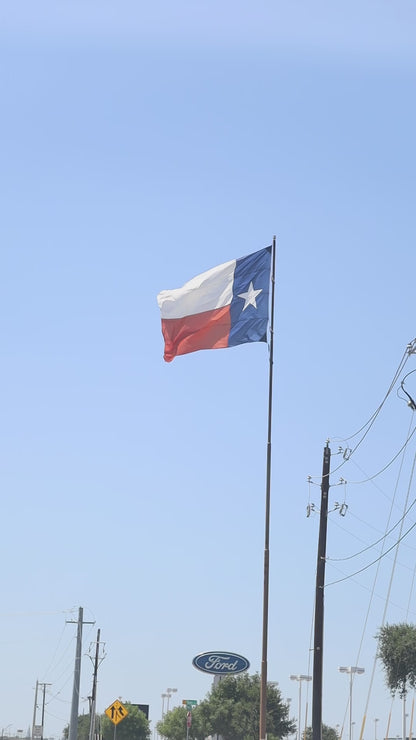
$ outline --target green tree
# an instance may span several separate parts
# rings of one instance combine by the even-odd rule
[[[128,702],[123,701],[123,705],[127,708],[128,714],[116,727],[116,736],[117,740],[150,740],[151,734],[149,722],[146,718],[143,712],[138,709],[138,707]],[[108,717],[104,713],[101,717],[100,727],[103,740],[114,740],[114,725]]]
[[[257,740],[259,733],[260,695],[260,676],[245,673],[237,676],[226,676],[215,686],[207,697],[194,711],[195,719],[195,733],[204,736],[215,734],[219,734],[226,740]],[[273,684],[269,683],[267,689],[267,714],[266,719],[267,731],[269,738],[282,738],[295,731],[295,725],[289,718],[289,706],[283,702],[278,688]]]
[[[416,688],[416,625],[402,623],[391,625],[386,625],[380,629],[377,635],[378,641],[378,655],[383,665],[387,685],[393,696],[397,691],[402,699],[409,688]]]
[[[89,735],[90,723],[90,714],[84,714],[78,716],[77,740],[88,740]],[[69,734],[69,724],[63,729],[63,736],[64,740],[68,740]],[[98,716],[97,719],[98,722]]]
[[[339,740],[339,735],[336,729],[328,725],[322,724],[322,740]],[[305,734],[305,740],[312,740],[313,735],[312,731],[312,727],[307,727]]]
[[[170,740],[183,740],[187,735],[187,709],[183,706],[179,706],[166,713],[163,720],[158,722],[156,726],[158,734]],[[189,740],[195,740],[195,738],[201,738],[206,736],[202,730],[200,723],[200,719],[197,706],[192,710],[191,721],[191,726],[188,733]]]
[[[129,714],[117,725],[116,734],[117,740],[150,740],[151,734],[149,722],[143,713],[134,705],[127,702],[122,702]],[[96,715],[96,731],[100,732],[104,740],[114,740],[114,725],[105,713],[101,715]],[[89,736],[90,720],[90,714],[78,716],[78,735],[77,740],[88,740]],[[63,735],[64,740],[68,740],[69,734],[69,725],[64,728]]]

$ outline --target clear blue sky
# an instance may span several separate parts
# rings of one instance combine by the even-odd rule
[[[318,518],[305,518],[308,501],[319,503],[319,487],[308,489],[307,475],[319,481],[325,440],[336,453],[339,439],[356,431],[380,403],[408,342],[416,336],[415,299],[415,6],[412,1],[261,2],[171,2],[3,0],[0,18],[1,169],[0,271],[1,375],[2,605],[0,609],[0,728],[25,729],[32,721],[35,679],[49,683],[44,734],[58,738],[69,719],[75,644],[74,620],[79,604],[96,624],[84,629],[84,653],[100,628],[107,655],[99,670],[98,711],[118,697],[149,705],[153,724],[160,718],[162,691],[176,686],[175,701],[205,698],[211,681],[190,664],[197,653],[213,649],[233,650],[249,658],[252,671],[260,670],[268,363],[267,346],[259,344],[190,355],[165,365],[156,293],[179,286],[201,271],[268,245],[275,233],[278,241],[272,491],[269,676],[291,700],[297,718],[297,687],[288,675],[309,672]],[[364,626],[376,567],[327,589],[323,720],[330,725],[343,724],[349,683],[336,667],[358,664],[367,668],[355,695],[354,718],[360,724],[394,553],[383,559],[365,631]],[[370,485],[335,488],[341,472],[334,472],[331,502],[347,499],[347,517],[330,514],[327,555],[338,559],[364,548],[384,534],[397,476],[397,464]],[[376,474],[401,447],[411,422],[411,412],[395,393],[343,475],[354,482]],[[415,620],[415,602],[408,599],[415,553],[412,533],[401,545],[387,621]],[[373,736],[375,716],[383,735],[390,701],[378,667],[368,711],[367,740]],[[378,557],[377,548],[350,562],[328,562],[327,582],[339,579]],[[88,711],[93,666],[86,657],[82,664],[81,711]],[[401,733],[400,706],[396,707],[389,735]],[[406,474],[397,493],[405,500]],[[401,517],[401,501],[391,521]],[[405,371],[416,368],[413,356]]]

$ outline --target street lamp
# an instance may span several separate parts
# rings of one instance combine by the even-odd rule
[[[162,702],[162,722],[164,718],[164,704],[165,698],[169,697],[167,693],[163,693],[161,694]]]
[[[374,733],[374,740],[377,740],[377,723],[379,720],[379,718],[374,718],[374,728],[375,726]]]
[[[301,697],[302,681],[311,681],[313,676],[302,674],[298,674],[296,675],[290,675],[290,680],[294,680],[299,682],[299,689],[298,712],[298,725],[297,740],[301,740]]]
[[[365,671],[365,669],[360,667],[354,666],[339,666],[338,669],[340,673],[346,673],[350,675],[349,690],[349,740],[353,740],[352,734],[353,730],[352,713],[352,696],[353,674],[363,674]]]
[[[173,693],[177,692],[177,688],[167,688],[166,692],[167,700],[167,712],[169,712],[169,701]]]

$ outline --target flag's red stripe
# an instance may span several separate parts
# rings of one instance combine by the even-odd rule
[[[175,356],[185,354],[204,349],[224,348],[228,346],[228,339],[231,325],[230,306],[221,308],[177,319],[162,319],[162,331],[165,342],[165,348],[164,359],[168,362],[172,361]]]

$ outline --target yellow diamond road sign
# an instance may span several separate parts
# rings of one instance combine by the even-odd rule
[[[115,725],[121,722],[128,714],[128,710],[124,706],[119,700],[115,700],[105,711],[105,713],[113,723]]]

